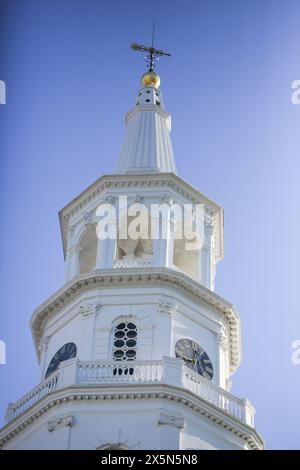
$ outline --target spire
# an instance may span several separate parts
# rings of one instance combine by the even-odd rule
[[[153,43],[150,48],[136,44],[132,44],[131,47],[134,51],[149,52],[145,59],[148,65],[148,70],[142,77],[142,87],[138,92],[134,108],[126,115],[126,132],[123,144],[115,171],[118,174],[160,172],[167,172],[176,173],[176,168],[170,135],[171,127],[171,116],[164,109],[162,98],[162,94],[159,88],[160,84],[160,77],[154,70],[155,64],[159,57],[171,55],[155,48],[154,50]]]

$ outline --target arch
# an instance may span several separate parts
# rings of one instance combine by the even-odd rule
[[[126,217],[120,215],[120,227],[121,233],[126,234],[126,237],[120,235],[120,230],[117,237],[116,256],[116,260],[124,260],[122,261],[130,267],[132,263],[152,263],[153,253],[153,241],[151,238],[151,219],[149,214],[144,210],[139,213],[139,215],[134,216],[126,214]],[[131,229],[133,232],[134,238],[131,238]],[[134,204],[133,206],[139,206],[138,204]],[[140,234],[140,237],[135,235]]]
[[[79,274],[86,273],[94,269],[96,265],[97,249],[97,244],[98,240],[95,225],[88,225],[85,230],[81,236],[79,242]]]
[[[153,353],[152,345],[153,337],[153,324],[149,314],[137,308],[134,314],[129,308],[126,308],[122,315],[118,315],[118,316],[114,318],[110,325],[110,334],[109,347],[110,355],[109,359],[113,361],[114,333],[115,329],[117,325],[123,322],[131,322],[136,325],[137,329],[136,360],[151,360]]]
[[[96,326],[95,340],[97,343],[97,360],[104,361],[113,361],[113,356],[112,352],[113,346],[114,329],[119,321],[129,320],[136,324],[138,331],[137,354],[137,361],[142,360],[151,360],[153,353],[153,323],[150,315],[138,306],[128,305],[123,306],[123,313],[117,312],[113,319],[110,315],[106,317],[99,317]]]
[[[120,319],[116,324],[113,330],[112,335],[112,357],[114,361],[118,361],[125,362],[132,361],[136,360],[137,356],[137,351],[138,331],[137,322],[133,321],[135,320],[130,318],[128,319]]]
[[[192,278],[197,280],[198,272],[198,268],[200,252],[199,250],[186,250],[185,244],[191,241],[184,238],[180,239],[174,239],[173,262],[174,266]]]

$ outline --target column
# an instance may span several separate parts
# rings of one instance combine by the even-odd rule
[[[199,282],[207,288],[212,289],[213,287],[213,282],[212,259],[212,246],[213,224],[211,223],[205,222],[204,243],[202,249],[198,253],[198,273],[197,277]]]
[[[153,240],[153,267],[173,267],[173,260],[174,240],[172,235],[171,226],[171,221],[170,217],[171,213],[171,206],[173,203],[173,201],[168,195],[161,198],[161,208],[163,204],[163,210],[160,211],[159,214],[152,216],[152,220],[155,225],[159,228],[159,237]]]
[[[112,269],[114,265],[116,254],[117,236],[116,238],[108,238],[102,239],[98,238],[97,243],[96,269]],[[105,204],[109,204],[114,205],[115,201],[115,197],[111,196],[112,195],[107,195],[102,202]],[[117,220],[112,220],[111,223],[115,225]]]
[[[101,307],[100,303],[90,303],[87,301],[80,306],[79,311],[82,317],[82,325],[81,329],[82,341],[81,340],[82,347],[80,351],[80,357],[82,361],[91,361],[95,360],[94,357],[95,328],[95,318]]]
[[[78,244],[74,244],[71,248],[68,249],[66,263],[67,263],[66,268],[66,282],[79,273],[79,259],[80,247]]]

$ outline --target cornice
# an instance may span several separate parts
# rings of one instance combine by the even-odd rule
[[[207,402],[203,399],[194,395],[192,392],[182,390],[174,386],[168,385],[158,385],[154,384],[145,386],[141,385],[134,385],[135,391],[132,386],[112,386],[111,384],[107,387],[103,386],[75,387],[71,387],[54,392],[41,400],[33,407],[13,421],[4,426],[0,432],[0,448],[1,448],[25,429],[32,424],[49,410],[69,402],[80,401],[145,400],[165,400],[180,404],[231,433],[247,443],[251,450],[260,450],[264,449],[264,442],[257,430],[239,421],[224,411]]]
[[[128,121],[137,114],[144,112],[150,112],[158,114],[166,120],[171,118],[171,115],[167,112],[163,110],[164,109],[155,105],[151,105],[147,104],[148,105],[143,105],[135,106],[132,110],[127,113],[126,112],[125,121],[126,125],[128,125]]]
[[[63,308],[71,303],[83,293],[90,290],[100,288],[106,288],[162,286],[173,289],[192,299],[202,303],[208,306],[218,313],[222,315],[228,325],[229,337],[230,360],[231,372],[235,371],[241,360],[241,350],[240,327],[239,317],[233,305],[205,287],[201,285],[184,274],[167,268],[125,268],[121,270],[105,270],[99,269],[86,274],[79,275],[73,278],[39,307],[34,312],[31,319],[31,327],[38,357],[40,358],[39,346],[47,323]]]
[[[216,219],[215,242],[217,249],[217,261],[223,258],[223,208],[191,185],[178,176],[172,173],[151,173],[149,174],[105,175],[101,177],[59,211],[60,226],[63,244],[64,256],[66,257],[67,242],[68,234],[68,224],[69,218],[85,207],[102,193],[108,189],[113,189],[125,188],[123,189],[135,188],[156,187],[161,186],[166,188],[170,188],[182,196],[187,198],[191,203],[204,203],[206,211]]]

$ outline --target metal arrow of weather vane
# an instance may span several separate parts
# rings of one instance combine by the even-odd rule
[[[134,51],[146,52],[150,53],[145,56],[145,60],[148,65],[148,70],[149,72],[153,72],[157,62],[161,56],[171,56],[171,54],[167,53],[162,50],[156,49],[154,47],[154,39],[155,27],[155,23],[153,23],[152,38],[152,43],[151,47],[149,47],[135,43],[131,44],[131,49],[135,50]]]

